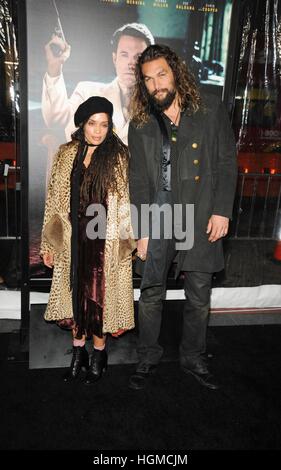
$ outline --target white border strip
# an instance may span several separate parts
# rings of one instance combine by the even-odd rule
[[[17,291],[1,290],[0,293],[0,319],[21,319],[21,292]]]
[[[213,288],[211,294],[211,308],[213,313],[233,312],[240,313],[236,310],[241,309],[246,313],[248,308],[254,313],[256,308],[265,310],[281,308],[281,285],[261,285],[263,286],[228,288]],[[0,292],[0,319],[20,319],[21,315],[20,311],[21,307],[21,295],[20,291],[6,291],[4,290]],[[30,304],[47,304],[50,293],[30,292]],[[184,300],[185,298],[183,290],[167,290],[166,300]],[[140,289],[134,289],[134,300],[138,302],[140,294]],[[215,309],[221,309],[220,312],[215,312]]]
[[[211,309],[223,308],[224,309],[236,309],[259,308],[263,309],[272,308],[281,308],[281,285],[261,285],[263,286],[228,288],[213,288],[211,294]],[[166,296],[166,300],[185,300],[184,290],[167,290]],[[140,294],[140,289],[134,289],[134,300],[138,301]]]

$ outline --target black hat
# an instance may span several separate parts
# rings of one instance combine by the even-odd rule
[[[110,101],[103,97],[93,96],[89,98],[78,107],[74,115],[74,122],[76,127],[88,120],[91,115],[98,113],[107,113],[112,119],[113,110],[113,106]]]

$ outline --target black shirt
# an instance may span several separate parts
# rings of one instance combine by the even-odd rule
[[[178,149],[177,140],[179,126],[177,126],[163,113],[164,122],[168,133],[171,152],[170,150],[170,163],[169,161],[170,168],[170,172],[168,172],[169,178],[167,187],[169,187],[169,192],[170,190],[175,197],[177,189],[177,171]],[[165,168],[165,167],[162,162],[161,168],[162,174]],[[162,175],[161,182],[165,181],[165,176]],[[168,190],[163,187],[162,183],[161,190]],[[167,177],[166,180],[167,182]]]

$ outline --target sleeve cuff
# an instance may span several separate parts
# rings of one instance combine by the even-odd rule
[[[58,83],[62,76],[62,74],[59,75],[55,77],[51,77],[46,71],[44,78],[45,83],[48,88],[52,87]]]

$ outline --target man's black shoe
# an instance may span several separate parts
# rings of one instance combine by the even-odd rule
[[[147,381],[146,379],[150,377],[155,372],[157,365],[153,364],[140,364],[137,368],[136,372],[130,377],[129,382],[129,388],[135,390],[141,390],[145,388],[146,386]]]
[[[181,368],[184,373],[193,375],[200,384],[207,388],[211,390],[215,390],[219,389],[219,385],[217,384],[215,379],[213,375],[209,371],[203,359],[199,358],[200,359],[184,361],[181,365]]]

